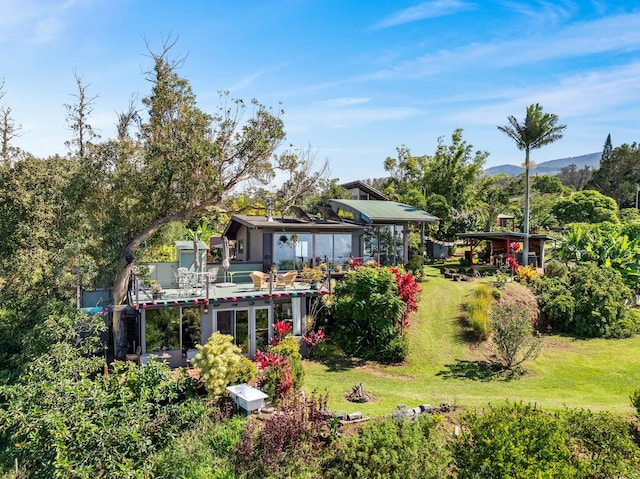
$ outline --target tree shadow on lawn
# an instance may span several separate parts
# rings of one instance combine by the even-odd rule
[[[337,346],[333,345],[330,341],[326,341],[321,347],[314,351],[313,360],[323,365],[327,368],[327,372],[342,372],[356,368],[365,365],[366,361],[362,359],[348,356],[340,350]]]
[[[358,358],[354,358],[343,356],[342,357],[326,359],[321,361],[323,365],[327,368],[327,372],[342,372],[356,368],[364,365],[367,362]]]
[[[484,381],[484,382],[496,380],[509,381],[517,377],[518,374],[514,371],[510,372],[505,372],[503,365],[499,363],[479,360],[474,361],[464,360],[456,360],[456,362],[451,364],[446,364],[444,370],[435,374],[448,379],[466,379],[476,381]]]
[[[517,378],[522,375],[521,367],[514,370],[505,370],[503,364],[495,360],[457,360],[452,364],[446,364],[444,370],[437,373],[436,375],[452,379],[465,379],[477,381],[509,381]],[[461,313],[456,319],[458,326],[458,330],[456,334],[455,341],[459,344],[465,344],[474,352],[475,356],[479,354],[491,358],[495,358],[492,354],[486,342],[478,339],[473,329],[469,324],[464,313],[464,308],[461,308]]]

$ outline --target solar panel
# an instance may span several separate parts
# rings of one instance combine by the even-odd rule
[[[323,217],[327,220],[340,222],[343,220],[329,207],[323,206],[319,206],[318,208]]]
[[[290,209],[292,211],[296,218],[302,221],[308,222],[312,222],[313,221],[311,217],[299,207],[297,206],[291,206]]]

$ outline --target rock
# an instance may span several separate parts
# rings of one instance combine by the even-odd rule
[[[347,414],[347,420],[350,421],[358,420],[363,418],[363,416],[361,412],[352,412],[354,413]]]
[[[440,411],[443,412],[450,412],[451,410],[451,405],[447,403],[441,403],[440,406]]]
[[[422,412],[427,413],[433,413],[433,406],[432,406],[428,404],[423,404],[419,406]]]

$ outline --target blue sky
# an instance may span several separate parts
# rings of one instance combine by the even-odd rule
[[[151,67],[145,41],[157,52],[168,34],[178,38],[175,56],[188,55],[179,73],[190,81],[202,109],[213,112],[218,103],[218,90],[229,90],[234,98],[257,99],[265,105],[284,108],[288,143],[313,149],[319,161],[329,160],[332,176],[345,181],[384,176],[383,159],[396,154],[396,147],[407,145],[414,155],[433,154],[440,135],[448,139],[455,128],[464,128],[464,138],[476,148],[490,152],[486,167],[507,163],[520,165],[524,156],[496,126],[506,124],[508,114],[522,119],[527,105],[537,102],[568,126],[563,140],[534,152],[532,159],[537,162],[600,151],[609,132],[615,146],[640,140],[640,8],[635,1],[578,1],[452,0],[412,1],[284,0],[207,1],[115,0],[0,0],[0,76],[5,82],[5,101],[24,130],[22,136],[13,143],[39,156],[65,152],[64,141],[71,136],[66,126],[64,103],[74,103],[74,71],[84,80],[90,96],[98,95],[91,123],[104,138],[113,137],[116,113],[125,109],[133,93],[141,98],[150,91],[143,73]]]

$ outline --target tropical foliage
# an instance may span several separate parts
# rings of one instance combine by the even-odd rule
[[[640,262],[640,236],[629,236],[623,232],[631,225],[621,227],[617,224],[607,223],[597,224],[573,224],[569,225],[557,250],[558,257],[567,262],[581,263],[591,261],[599,265],[610,267],[619,272],[627,285],[635,291],[638,285]]]
[[[397,283],[394,275],[388,268],[361,267],[356,270],[348,272],[343,281],[337,283],[334,292],[334,301],[331,307],[332,322],[331,327],[331,336],[334,342],[348,354],[365,358],[387,361],[401,361],[406,356],[406,344],[401,328],[406,305],[397,292]]]
[[[600,266],[592,262],[583,262],[571,270],[566,278],[543,277],[534,281],[533,285],[539,295],[540,308],[547,316],[552,326],[557,330],[583,337],[627,337],[640,331],[640,324],[636,315],[632,314],[626,305],[632,300],[632,291],[624,284],[620,273],[607,266]]]

